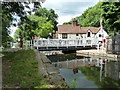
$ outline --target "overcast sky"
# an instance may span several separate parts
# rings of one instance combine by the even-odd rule
[[[79,16],[88,8],[95,5],[96,3],[97,5],[97,2],[101,1],[99,0],[46,0],[42,5],[43,9],[45,6],[45,8],[50,9],[54,9],[56,13],[56,15],[57,13],[59,17],[58,18],[58,24],[63,24],[64,22],[68,22],[69,21],[73,18],[77,16]]]

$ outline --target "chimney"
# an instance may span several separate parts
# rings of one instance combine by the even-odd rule
[[[76,18],[74,18],[73,21],[73,26],[78,26],[78,23]]]
[[[100,28],[103,29],[103,22],[101,18],[100,23]]]

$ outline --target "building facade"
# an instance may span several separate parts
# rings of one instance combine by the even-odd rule
[[[57,38],[60,39],[85,39],[83,38],[90,39],[95,38],[100,39],[98,40],[102,42],[102,40],[105,40],[108,35],[106,31],[102,28],[102,26],[99,27],[101,28],[93,27],[82,27],[79,25],[78,24],[76,19],[74,19],[72,24],[64,25],[58,25]]]

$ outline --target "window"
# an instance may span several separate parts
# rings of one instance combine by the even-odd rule
[[[79,34],[76,34],[76,36],[79,36]]]
[[[89,44],[91,44],[91,40],[89,40],[85,41]]]
[[[67,34],[62,34],[62,39],[67,39]]]
[[[102,37],[101,33],[100,35],[99,33],[99,37]]]
[[[87,37],[90,37],[90,32],[88,32]]]

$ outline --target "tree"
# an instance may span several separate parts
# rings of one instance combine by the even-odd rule
[[[16,16],[20,17],[21,22],[22,21],[26,20],[26,16],[31,13],[31,12],[36,10],[36,9],[40,8],[40,2],[23,2],[25,3],[21,2],[2,2],[0,3],[2,6],[2,43],[4,43],[8,41],[10,39],[8,37],[10,32],[9,29],[10,26],[12,25],[16,26],[16,24],[12,22],[13,20],[16,21],[16,18],[13,17]],[[32,3],[34,5],[34,9],[31,9],[29,5],[30,4]],[[25,9],[26,7],[28,10],[27,12]]]
[[[63,23],[63,25],[70,24],[72,24],[72,21],[68,22]]]
[[[41,16],[47,18],[47,21],[50,21],[50,19],[53,26],[54,26],[53,30],[57,31],[57,26],[58,22],[55,20],[59,17],[58,16],[53,9],[48,10],[45,8],[40,8],[35,14],[35,15],[40,17]]]
[[[94,27],[92,26],[97,27],[101,26],[100,25],[99,23],[100,21],[102,10],[100,7],[101,5],[101,3],[99,3],[94,6],[87,9],[81,16],[77,17],[78,20],[81,25],[81,26],[86,27]]]
[[[50,21],[47,21],[47,18],[41,17],[35,15],[31,15],[30,17],[29,15],[29,19],[33,22],[36,22],[37,23],[37,27],[32,30],[32,31],[36,36],[40,37],[47,38],[49,33],[52,32],[53,27],[51,19]]]
[[[92,26],[97,27],[101,26],[99,24],[102,10],[100,7],[101,5],[101,3],[100,3],[96,4],[96,5],[85,10],[84,13],[80,16],[76,17],[78,21],[78,24],[80,24],[80,26],[87,27],[94,27]],[[73,22],[71,21],[69,22],[63,24],[70,24]]]
[[[25,21],[21,21],[19,24],[19,27],[22,31],[22,35],[24,35],[23,38],[27,40],[33,39],[31,38],[35,36],[46,38],[47,38],[48,34],[53,32],[53,30],[58,30],[54,28],[58,27],[55,25],[57,25],[57,21],[56,20],[58,16],[59,15],[55,14],[54,10],[50,9],[51,10],[48,10],[44,8],[42,8],[38,9],[35,13],[35,14],[28,15],[26,20]]]
[[[115,32],[120,32],[120,27],[119,29],[120,25],[120,2],[103,2],[102,4],[102,8],[104,11],[102,15],[104,19],[104,21],[106,25],[104,26],[109,27],[108,30],[109,34],[113,35],[117,33]]]
[[[17,29],[14,34],[14,39],[17,40],[23,37],[22,34],[22,30],[21,29]]]
[[[80,16],[76,17],[77,19],[79,24],[84,27],[100,27],[100,19],[104,19],[103,20],[104,29],[108,32],[109,35],[113,35],[117,32],[119,32],[120,34],[120,28],[119,30],[120,22],[120,2],[104,2],[105,1],[103,0],[103,2],[101,2],[97,3],[96,5],[85,10],[83,14]],[[71,22],[71,21],[67,23],[66,24],[72,23]]]

